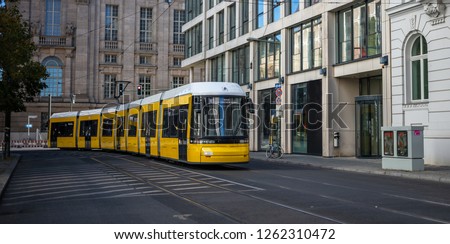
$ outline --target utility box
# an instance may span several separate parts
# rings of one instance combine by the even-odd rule
[[[389,169],[411,171],[424,171],[424,143],[423,126],[401,126],[397,127],[382,127],[382,169]]]

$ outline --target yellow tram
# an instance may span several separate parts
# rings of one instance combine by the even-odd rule
[[[206,164],[249,163],[249,152],[247,118],[247,112],[248,99],[239,85],[234,83],[216,82],[200,82],[190,84],[125,104],[112,107],[76,112],[56,113],[51,116],[49,127],[49,139],[51,147],[81,149],[100,149],[126,152],[193,164]]]

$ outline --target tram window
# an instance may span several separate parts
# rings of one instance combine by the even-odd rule
[[[179,118],[178,119],[179,114],[178,107],[174,107],[172,108],[168,108],[164,109],[163,116],[163,135],[161,136],[168,138],[177,138],[178,136],[178,129],[177,125]]]
[[[102,129],[102,136],[109,137],[111,137],[113,133],[113,119],[105,119],[103,120]]]
[[[82,137],[86,136],[88,135],[92,137],[96,137],[97,135],[98,120],[90,120],[88,121],[81,121],[80,124],[80,129],[79,136]]]
[[[142,123],[141,128],[143,131],[142,130],[142,135],[146,135],[150,137],[155,137],[156,133],[156,111],[149,111],[151,112],[147,112],[143,113]]]
[[[57,136],[58,137],[72,137],[73,135],[73,122],[60,122],[56,123],[52,123],[52,134]]]
[[[117,135],[120,137],[124,137],[124,118],[122,117],[117,117]]]
[[[130,136],[135,137],[136,135],[137,129],[138,115],[136,114],[132,115],[131,114],[128,118],[128,136]]]

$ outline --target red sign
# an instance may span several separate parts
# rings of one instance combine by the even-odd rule
[[[282,95],[282,90],[283,89],[280,88],[276,89],[275,94],[278,98],[279,97]]]

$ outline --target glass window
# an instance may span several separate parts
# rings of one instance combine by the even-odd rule
[[[273,78],[279,76],[280,70],[281,34],[275,34],[267,37],[258,42],[258,79],[266,79]]]
[[[237,97],[206,97],[204,103],[205,105],[202,110],[203,114],[203,120],[202,133],[203,137],[235,136],[246,136],[246,130],[243,130],[242,121],[243,117],[241,111],[241,98]]]
[[[105,54],[105,63],[117,63],[117,55]]]
[[[214,47],[214,18],[212,17],[208,19],[208,28],[209,46],[208,45],[209,49],[210,49]]]
[[[107,99],[114,98],[115,93],[115,89],[116,75],[114,74],[105,74],[104,77],[104,98]]]
[[[224,26],[224,11],[220,11],[222,12],[219,12],[217,18],[218,16],[218,27],[217,25],[218,33],[218,45],[220,45],[224,43],[224,31],[225,33]]]
[[[233,51],[232,54],[232,81],[241,85],[249,83],[250,67],[249,68],[250,60],[249,53],[250,49],[248,44],[243,47]]]
[[[312,33],[311,24],[310,22],[302,25],[302,69],[304,70],[312,68],[312,57],[313,59],[312,52]]]
[[[257,0],[256,7],[256,16],[255,27],[253,28],[257,29],[260,28],[264,26],[264,8],[265,0]]]
[[[357,59],[364,58],[380,54],[381,52],[381,7],[380,2],[371,1],[350,7],[351,8],[338,12],[338,62],[345,62]]]
[[[152,28],[152,8],[141,8],[140,15],[140,42],[143,43],[149,43],[151,42]]]
[[[224,57],[223,53],[222,55],[217,56],[217,57],[210,60],[211,64],[210,75],[211,73],[211,81],[219,81],[221,82],[225,80],[224,58]]]
[[[141,85],[142,91],[142,95],[145,96],[150,96],[151,94],[151,77],[148,75],[142,75],[142,73],[139,77],[139,84]]]
[[[184,44],[184,34],[182,31],[182,27],[185,22],[185,14],[184,10],[174,10],[174,21],[173,26],[174,24],[173,33],[173,43],[176,44]]]
[[[189,21],[193,19],[197,16],[202,13],[203,9],[203,0],[186,0],[185,3],[186,7],[185,8],[187,16],[187,21]]]
[[[292,42],[291,51],[291,62],[292,60],[291,72],[296,72],[322,66],[322,26],[321,17],[307,22],[295,27],[291,29],[291,44]]]
[[[300,1],[298,0],[287,0],[286,3],[286,16],[297,12],[299,11],[299,6]]]
[[[360,5],[362,6],[355,7],[353,10],[353,51],[354,49],[353,59],[358,59],[364,57],[368,56],[367,55],[365,48],[365,39],[366,35],[365,34],[366,6],[364,5]]]
[[[228,15],[229,28],[228,32],[229,38],[228,40],[232,40],[236,38],[236,4],[232,4],[232,5],[228,7],[228,11],[229,17]]]
[[[45,80],[42,81],[47,85],[47,88],[42,89],[40,93],[40,96],[45,96],[52,95],[53,97],[57,97],[62,96],[62,88],[63,74],[62,63],[58,58],[54,57],[49,57],[45,59],[44,60],[42,64],[46,67],[47,73],[50,76]]]
[[[184,77],[176,76],[175,75],[172,79],[172,88],[176,88],[181,86],[185,84],[185,80]]]
[[[281,4],[279,0],[271,0],[271,4],[270,9],[271,7],[270,16],[270,23],[278,21],[280,19],[281,11]]]
[[[60,36],[61,34],[61,0],[46,0],[46,10],[45,35],[50,36]]]
[[[241,32],[240,30],[240,35],[244,35],[244,34],[248,33],[249,29],[249,1],[247,0],[240,0],[240,19],[241,21],[240,26]]]
[[[428,67],[427,48],[427,44],[425,38],[421,35],[416,37],[413,43],[411,50],[410,64],[411,68],[411,84],[412,100],[416,100],[416,101],[428,99]]]
[[[340,12],[339,15],[339,44],[340,62],[344,62],[348,61],[352,59],[351,53],[352,49],[352,12],[350,8],[349,10]]]
[[[118,39],[118,6],[116,5],[106,5],[105,26],[105,40],[110,41],[117,41]]]

